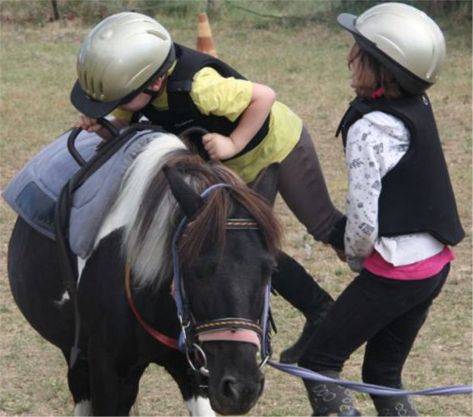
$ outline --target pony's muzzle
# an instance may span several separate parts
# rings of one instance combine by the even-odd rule
[[[216,408],[216,411],[223,415],[236,415],[245,414],[252,408],[263,391],[264,385],[264,376],[260,371],[258,377],[250,384],[239,381],[234,375],[224,375],[221,379],[218,388],[219,407]]]

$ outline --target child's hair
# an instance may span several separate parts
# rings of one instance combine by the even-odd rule
[[[370,98],[376,98],[376,92],[383,91],[380,94],[388,98],[399,98],[405,94],[389,70],[361,48],[356,42],[351,49],[348,56],[348,66],[353,72],[354,88],[356,93],[359,97]]]

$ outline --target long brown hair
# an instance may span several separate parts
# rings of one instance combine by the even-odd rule
[[[397,98],[403,95],[401,88],[389,70],[356,44],[355,42],[350,51],[348,57],[348,65],[353,74],[353,82],[352,86],[359,97],[370,98],[375,98],[377,90],[381,94],[388,98]]]

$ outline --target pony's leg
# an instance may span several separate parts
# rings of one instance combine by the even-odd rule
[[[90,391],[88,363],[86,357],[80,354],[73,368],[68,370],[68,380],[69,388],[72,394],[75,406],[74,409],[74,416],[93,416]],[[69,355],[65,355],[67,361]]]
[[[74,416],[93,416],[92,405],[91,400],[83,400],[75,404],[74,412]]]
[[[128,415],[131,409],[135,403],[138,395],[139,387],[139,382],[147,366],[147,364],[143,366],[134,366],[127,370],[126,375],[120,375],[120,386],[119,401],[117,415]]]
[[[166,363],[165,368],[177,383],[187,407],[190,416],[207,416],[211,417],[216,415],[210,405],[210,401],[205,393],[204,381],[193,372],[191,372],[182,354],[176,352],[175,356]]]
[[[119,378],[115,368],[114,361],[103,345],[99,343],[100,338],[89,338],[88,358],[90,379],[90,384],[92,407],[94,415],[119,415],[118,411],[119,399]]]
[[[88,351],[92,406],[94,415],[113,415],[124,416],[129,415],[130,411],[136,400],[138,393],[140,379],[148,364],[133,367],[119,366],[116,362],[115,358],[110,355],[104,346],[99,343],[100,338],[92,338],[89,342],[89,347]]]

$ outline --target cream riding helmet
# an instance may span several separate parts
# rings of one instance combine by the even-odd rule
[[[77,59],[77,70],[78,78],[71,93],[71,103],[82,113],[93,118],[99,118],[108,114],[118,106],[131,100],[159,77],[165,74],[175,60],[175,52],[171,37],[167,30],[155,20],[145,15],[132,12],[123,12],[107,17],[91,30],[83,42],[79,51]]]
[[[444,37],[438,25],[423,12],[409,5],[398,3],[383,3],[368,9],[358,17],[347,13],[340,14],[337,19],[339,24],[352,33],[359,46],[388,68],[404,90],[411,94],[420,94],[436,82],[446,55],[446,49]]]

